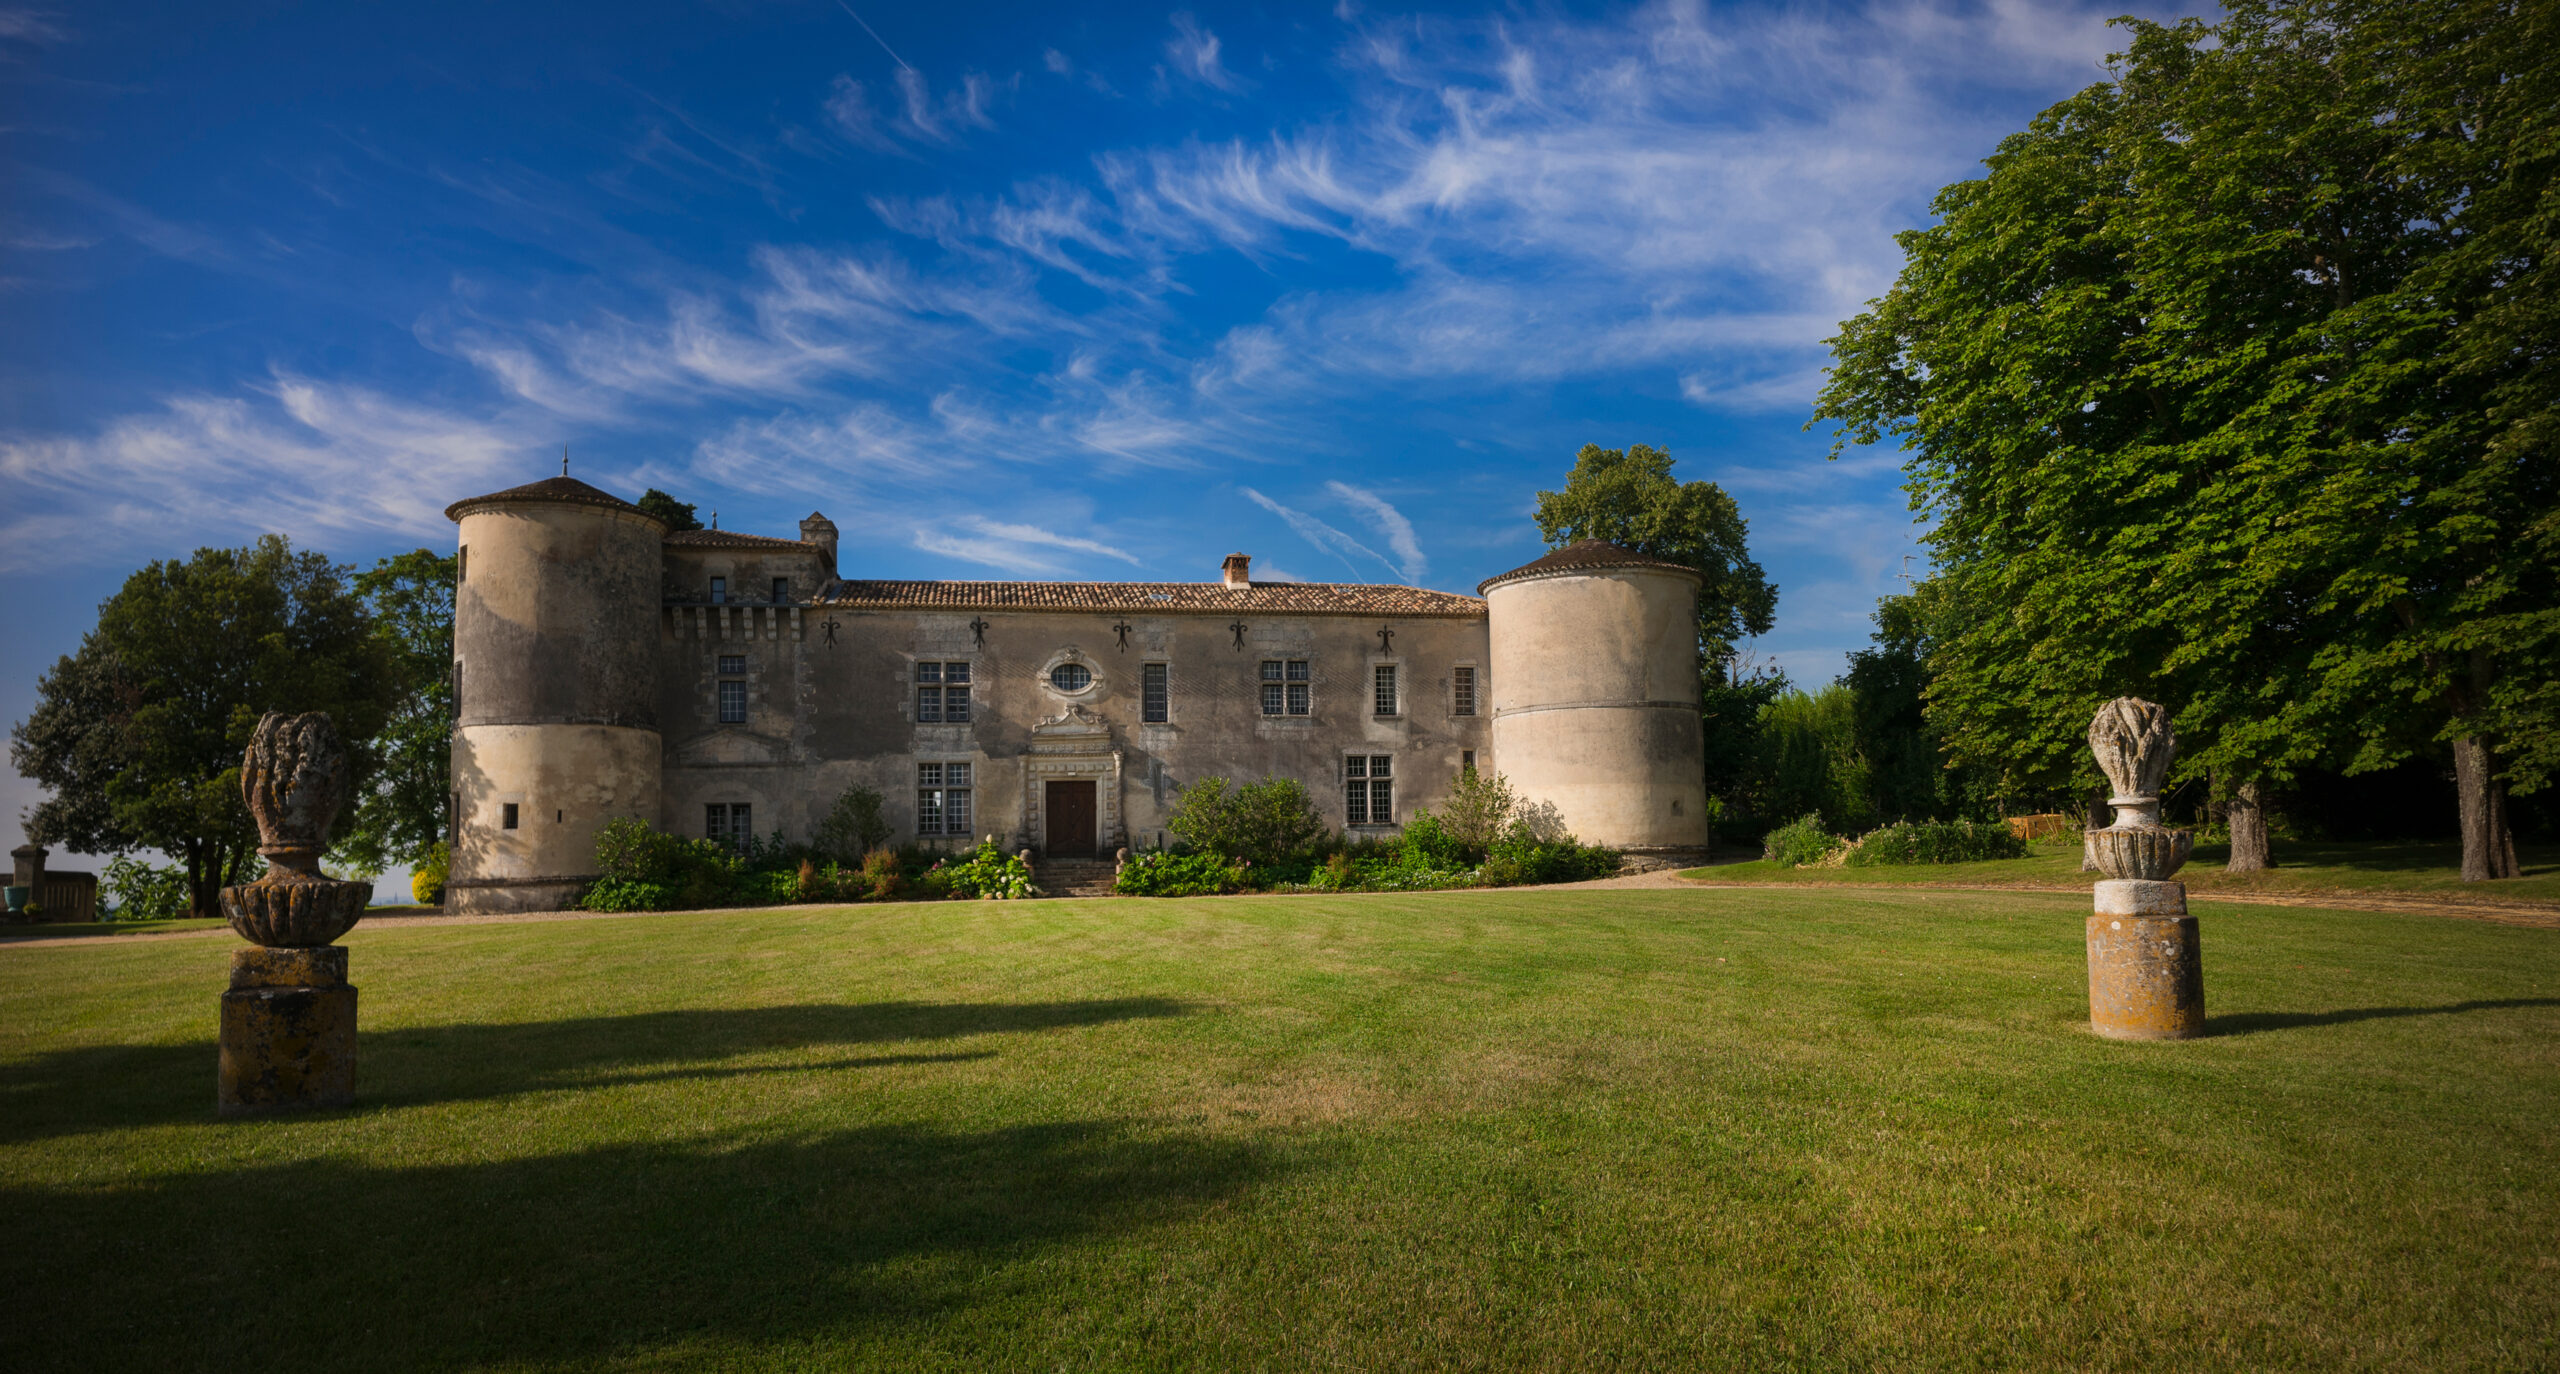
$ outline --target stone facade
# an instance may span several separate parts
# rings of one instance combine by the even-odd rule
[[[1704,842],[1693,619],[1694,574],[1614,549],[1566,568],[1535,565],[1488,581],[1492,599],[1396,587],[1251,582],[1243,555],[1203,583],[888,582],[837,578],[835,525],[813,514],[793,540],[714,530],[666,533],[633,506],[567,478],[455,504],[463,554],[457,613],[456,844],[448,902],[465,911],[554,906],[592,873],[595,833],[614,815],[639,815],[683,834],[807,836],[849,785],[880,790],[900,840],[962,848],[981,839],[1060,856],[1159,846],[1176,789],[1203,776],[1291,776],[1308,784],[1334,824],[1362,833],[1392,833],[1416,807],[1439,805],[1468,764],[1505,771],[1590,841],[1674,851]],[[1516,732],[1496,712],[1539,717]]]

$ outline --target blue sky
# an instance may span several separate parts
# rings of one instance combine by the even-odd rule
[[[1917,544],[1891,452],[1826,462],[1828,434],[1803,432],[1831,332],[1892,280],[1896,232],[2038,109],[2099,77],[2117,4],[1665,5],[1441,11],[1349,6],[895,6],[834,0],[616,5],[87,4],[0,10],[0,351],[0,715],[23,718],[42,672],[134,566],[275,529],[346,562],[451,540],[447,502],[556,472],[564,444],[578,476],[629,496],[656,484],[740,529],[786,535],[814,507],[843,526],[847,576],[1213,579],[1225,552],[1253,553],[1257,576],[1466,589],[1540,551],[1529,510],[1584,442],[1656,444],[1735,495],[1781,594],[1777,630],[1754,647],[1808,684],[1833,677]],[[0,800],[14,814],[37,795],[12,773]]]

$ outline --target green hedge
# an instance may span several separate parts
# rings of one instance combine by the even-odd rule
[[[1960,821],[1940,823],[1896,823],[1869,831],[1845,857],[1844,866],[1858,867],[1953,863],[2025,858],[2029,847],[2004,824],[1996,822]]]

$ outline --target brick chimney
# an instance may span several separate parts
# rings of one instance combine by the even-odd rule
[[[1224,585],[1230,589],[1246,589],[1250,587],[1249,574],[1250,556],[1239,552],[1228,555],[1223,563]]]
[[[821,513],[813,511],[811,515],[801,521],[799,526],[801,540],[817,546],[822,553],[827,576],[831,578],[837,576],[838,527]]]

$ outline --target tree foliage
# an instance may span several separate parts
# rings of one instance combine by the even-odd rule
[[[451,734],[454,722],[451,671],[457,557],[420,549],[389,557],[354,578],[353,587],[364,603],[387,676],[392,702],[385,726],[369,745],[376,767],[342,820],[334,855],[358,871],[377,874],[394,864],[416,865],[426,861],[445,834],[450,783]]]
[[[1704,660],[1711,663],[1727,659],[1740,639],[1769,632],[1778,594],[1748,550],[1746,524],[1732,498],[1713,482],[1676,480],[1670,454],[1639,443],[1626,451],[1583,446],[1562,491],[1539,491],[1536,520],[1549,546],[1557,547],[1587,539],[1600,539],[1698,570],[1704,580],[1698,597],[1698,635]]]
[[[395,699],[382,645],[343,570],[315,552],[295,552],[282,536],[268,535],[246,549],[199,549],[190,559],[155,562],[137,572],[100,608],[98,625],[41,680],[39,706],[13,733],[13,759],[20,771],[53,793],[28,818],[32,838],[90,853],[164,852],[186,866],[190,908],[197,916],[218,916],[218,888],[243,879],[255,860],[256,831],[239,795],[239,764],[254,726],[264,711],[328,711],[351,746],[351,769],[360,791],[374,769],[369,743],[381,733]]]
[[[2560,396],[2560,321],[2551,263],[2560,144],[2560,53],[2549,8],[2471,0],[2240,1],[2219,26],[2135,22],[2112,79],[2055,106],[2000,146],[1985,177],[1941,192],[1935,226],[1901,235],[1907,262],[1893,289],[1833,340],[1836,365],[1815,417],[1839,422],[1844,444],[1898,438],[1937,560],[1927,712],[1956,761],[1994,771],[2008,793],[2094,784],[2081,732],[2099,702],[2131,691],[2176,707],[2183,777],[2211,773],[2224,785],[2280,781],[2325,760],[2369,770],[2445,745],[2476,750],[2509,785],[2533,788],[2548,776],[2560,650],[2552,406]],[[2466,860],[2504,837],[2466,831]]]
[[[1223,777],[1209,776],[1182,787],[1167,818],[1167,827],[1195,848],[1264,866],[1307,855],[1331,833],[1303,782],[1276,776],[1238,785]]]
[[[659,489],[649,487],[635,504],[640,510],[663,521],[671,532],[698,530],[703,527],[696,514],[697,504],[679,502],[671,495]]]

